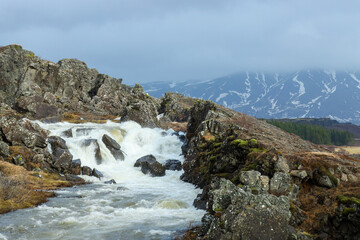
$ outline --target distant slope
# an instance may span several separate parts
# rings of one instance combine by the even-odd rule
[[[208,81],[198,82],[190,81],[175,83],[156,82],[143,84],[144,89],[152,96],[159,97],[168,91],[177,92],[189,96],[211,100],[217,103],[241,112],[260,118],[310,118],[329,117],[344,122],[351,122],[356,124],[360,124],[360,72],[331,71],[313,70],[302,71],[289,73],[258,73],[244,72]]]

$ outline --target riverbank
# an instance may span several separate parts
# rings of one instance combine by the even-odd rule
[[[4,161],[0,161],[0,214],[6,213],[14,210],[37,206],[47,201],[48,197],[53,197],[56,195],[52,190],[64,187],[70,187],[75,184],[66,180],[58,174],[33,171],[27,171],[24,167],[15,165]]]

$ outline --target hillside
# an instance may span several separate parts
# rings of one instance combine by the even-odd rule
[[[143,85],[146,92],[153,96],[158,97],[162,96],[166,91],[177,92],[189,96],[213,101],[224,106],[250,115],[259,118],[318,118],[329,117],[336,120],[344,122],[351,122],[355,124],[360,124],[360,72],[310,70],[286,73],[280,73],[244,72],[202,82],[191,81],[171,83],[161,82],[147,83]]]
[[[183,239],[360,239],[358,220],[360,216],[360,163],[357,159],[330,151],[267,123],[210,101],[199,100],[176,93],[167,93],[160,100],[149,96],[139,84],[134,87],[125,86],[120,79],[116,79],[88,68],[84,62],[72,59],[61,60],[57,63],[46,61],[17,45],[0,48],[0,200],[6,211],[33,206],[44,201],[44,194],[38,202],[25,202],[21,196],[7,194],[9,182],[28,192],[36,193],[43,189],[50,189],[84,183],[81,173],[88,169],[71,155],[61,136],[50,136],[50,132],[29,119],[50,122],[68,121],[74,123],[96,122],[104,124],[108,118],[115,124],[132,120],[144,127],[181,130],[186,132],[186,137],[178,135],[184,142],[182,149],[184,159],[181,179],[202,189],[202,193],[193,202],[197,208],[206,210],[201,226],[196,226],[187,232]],[[163,211],[180,211],[185,207],[177,204],[174,209],[167,205],[150,206],[148,224],[152,224],[151,215]],[[136,132],[135,139],[148,134],[146,130]],[[292,96],[294,101],[302,99],[305,93]],[[121,148],[110,138],[114,151]],[[98,171],[94,168],[91,174],[100,178]],[[125,209],[138,208],[132,202]],[[116,212],[115,216],[122,218],[126,216]],[[267,93],[257,95],[264,100]],[[255,93],[251,93],[247,101],[254,98]],[[274,83],[273,88],[281,86],[280,82]],[[21,172],[22,181],[15,181]],[[38,185],[32,185],[32,181],[38,181]],[[164,130],[160,135],[168,135]],[[158,184],[163,178],[158,176]],[[72,222],[67,228],[71,227],[76,223]],[[101,208],[110,207],[102,204]],[[120,187],[117,192],[125,190]],[[99,153],[95,148],[94,155]],[[71,134],[67,131],[61,134]]]

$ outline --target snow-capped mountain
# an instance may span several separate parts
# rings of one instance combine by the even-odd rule
[[[263,73],[245,72],[211,80],[201,82],[191,81],[171,83],[161,82],[149,83],[143,84],[144,89],[152,96],[159,97],[168,91],[181,93],[188,96],[210,100],[241,112],[260,118],[306,118],[329,117],[344,122],[351,122],[356,124],[360,124],[360,72],[331,71],[313,70],[302,71],[289,73]]]

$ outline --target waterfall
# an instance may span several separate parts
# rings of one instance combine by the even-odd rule
[[[198,224],[204,212],[193,207],[192,202],[200,191],[190,184],[182,182],[179,178],[183,171],[166,171],[166,175],[162,177],[154,177],[142,173],[140,169],[133,166],[136,160],[144,155],[153,154],[161,164],[170,159],[184,160],[181,151],[181,141],[174,135],[172,130],[143,128],[135,122],[116,123],[109,121],[104,124],[87,123],[83,124],[59,123],[46,124],[38,122],[41,127],[50,131],[51,135],[63,137],[74,159],[80,159],[82,166],[87,166],[98,169],[104,176],[100,179],[88,176],[82,176],[85,180],[93,182],[92,184],[57,190],[57,196],[39,207],[16,211],[2,216],[0,223],[0,239],[173,239],[179,231],[185,229],[191,224]],[[101,139],[105,133],[119,143],[125,157],[123,161],[115,159]],[[97,147],[95,141],[100,148],[101,162],[97,161],[95,151]],[[113,178],[117,184],[105,184],[104,182]],[[84,144],[87,140],[91,144]]]

